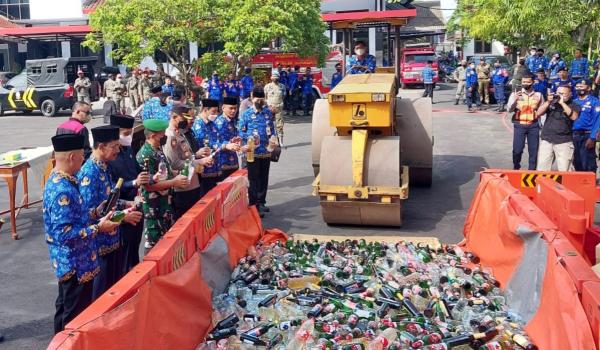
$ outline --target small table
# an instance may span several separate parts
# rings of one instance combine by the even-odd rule
[[[16,229],[16,218],[19,214],[22,208],[28,209],[30,204],[31,205],[41,202],[41,200],[29,203],[28,176],[27,171],[30,167],[29,162],[26,161],[7,165],[0,165],[0,176],[8,185],[10,210],[1,212],[0,215],[2,215],[10,212],[12,238],[16,240],[19,239]],[[23,197],[20,205],[17,207],[15,202],[17,181],[20,173],[23,175]]]

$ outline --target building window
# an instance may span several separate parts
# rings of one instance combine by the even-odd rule
[[[30,9],[29,0],[0,0],[0,14],[6,17],[11,20],[17,20],[30,19]]]
[[[474,52],[477,53],[492,53],[492,47],[491,42],[489,42],[481,40],[475,40],[474,45]]]

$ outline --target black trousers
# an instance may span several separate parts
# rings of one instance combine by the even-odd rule
[[[81,284],[77,281],[77,277],[73,276],[67,280],[58,283],[58,296],[55,303],[56,311],[54,318],[54,330],[56,334],[64,330],[65,326],[92,303],[93,282],[89,281]]]
[[[230,169],[228,170],[223,170],[221,176],[220,176],[218,181],[221,182],[226,179],[232,174],[239,169]]]
[[[174,221],[178,220],[181,217],[195,204],[198,202],[201,197],[201,188],[199,187],[192,190],[187,191],[175,192],[173,200],[174,200]]]
[[[268,186],[270,164],[271,162],[269,158],[255,158],[253,162],[247,163],[249,184],[249,204],[251,205],[266,204],[266,198]]]
[[[214,176],[216,177],[201,177],[200,182],[200,198],[207,194],[208,192],[216,186],[219,180],[219,176]]]
[[[94,278],[93,289],[93,301],[100,297],[103,293],[114,285],[122,276],[122,255],[121,248],[116,250],[102,256],[98,255],[98,261],[101,269],[99,274]]]
[[[425,89],[423,95],[423,97],[430,97],[433,101],[433,93],[435,85],[434,83],[428,84],[427,82],[425,85],[424,83]]]
[[[143,232],[143,219],[136,226],[125,223],[120,226],[121,242],[121,249],[120,247],[122,266],[122,274],[123,276],[139,263],[139,248]]]

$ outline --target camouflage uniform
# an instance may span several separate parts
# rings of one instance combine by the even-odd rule
[[[150,79],[146,77],[141,77],[138,83],[138,93],[141,98],[143,103],[151,98],[151,91],[152,83]]]
[[[142,194],[144,201],[142,208],[144,216],[144,235],[146,238],[145,248],[150,248],[155,245],[162,236],[169,230],[173,223],[172,218],[172,190],[169,189],[158,192],[149,192],[142,186]],[[161,149],[154,149],[149,143],[145,143],[137,154],[136,159],[144,171],[152,175],[157,173],[161,157],[167,166],[168,175],[168,179],[173,179],[173,174],[166,157]]]

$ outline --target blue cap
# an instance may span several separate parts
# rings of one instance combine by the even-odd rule
[[[576,81],[576,84],[580,84],[584,85],[591,86],[591,81],[590,83],[589,79],[581,78]]]

